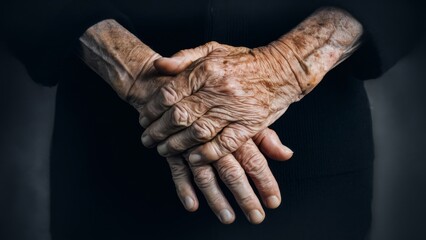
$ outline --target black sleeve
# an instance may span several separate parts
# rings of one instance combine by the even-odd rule
[[[70,0],[46,0],[40,1],[16,0],[7,4],[3,8],[0,20],[2,25],[0,30],[5,36],[3,39],[11,52],[24,64],[33,80],[44,85],[51,86],[56,84],[58,74],[63,74],[63,63],[66,58],[75,52],[78,42],[78,38],[83,34],[86,29],[100,21],[107,19],[115,19],[126,27],[129,27],[129,22],[126,17],[113,7],[108,1]]]
[[[330,0],[328,5],[339,7],[347,11],[354,16],[357,20],[361,22],[364,28],[363,44],[358,51],[343,64],[358,78],[363,79],[370,79],[378,77],[388,70],[399,60],[412,50],[419,42],[422,39],[425,27],[422,12],[422,8],[418,2],[407,0],[398,1],[394,0],[358,0],[354,1],[340,0]]]

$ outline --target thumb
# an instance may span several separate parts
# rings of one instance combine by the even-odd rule
[[[157,59],[154,63],[156,70],[161,73],[167,75],[174,75],[178,74],[183,71],[187,68],[195,61],[210,54],[210,53],[221,46],[219,43],[212,41],[200,46],[195,48],[182,50],[172,56],[173,57],[167,58],[165,57]]]
[[[275,131],[271,129],[267,128],[257,134],[252,138],[255,143],[261,151],[264,154],[270,158],[275,159],[273,160],[283,161],[288,160],[292,157],[293,153],[293,151],[284,145],[282,143]]]

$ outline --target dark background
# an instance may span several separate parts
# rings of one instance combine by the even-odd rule
[[[424,42],[382,77],[365,83],[369,94],[373,116],[376,152],[373,212],[373,222],[371,234],[371,240],[426,239],[426,136],[426,96],[424,92],[426,88],[426,44]],[[0,239],[10,240],[27,239],[36,240],[49,239],[49,174],[48,164],[50,140],[54,122],[55,88],[42,87],[31,81],[24,68],[8,51],[0,42],[0,193]]]

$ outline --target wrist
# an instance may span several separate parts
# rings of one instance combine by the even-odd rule
[[[160,56],[144,44],[136,37],[114,20],[105,20],[92,26],[80,37],[81,49],[81,56],[84,62],[103,78],[117,93],[121,98],[126,99],[129,92],[133,84],[140,73],[151,65],[148,64]]]
[[[271,105],[273,111],[279,111],[282,109],[286,109],[291,103],[299,101],[303,94],[298,82],[296,73],[294,70],[298,63],[294,61],[295,57],[291,58],[287,53],[283,53],[272,43],[265,46],[259,47],[252,50],[256,58],[256,62],[260,65],[260,69],[265,72],[262,74],[267,80],[268,84],[265,84],[272,94],[270,98],[274,100]]]
[[[325,8],[317,11],[301,23],[294,29],[277,40],[265,47],[271,52],[276,52],[275,56],[282,62],[286,62],[292,72],[300,90],[300,98],[310,92],[322,79],[326,73],[343,61],[348,57],[356,50],[360,43],[360,38],[363,31],[361,24],[348,13],[342,10],[334,8]]]

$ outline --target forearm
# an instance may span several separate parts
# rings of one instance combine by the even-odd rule
[[[363,32],[361,24],[348,13],[340,9],[334,8],[325,8],[317,11],[306,19],[291,31],[267,46],[270,51],[279,56],[277,60],[281,61],[281,65],[288,64],[300,89],[301,97],[310,92],[321,80],[327,72],[351,55],[356,50],[360,43],[360,38]]]
[[[129,91],[140,73],[144,71],[153,59],[161,57],[135,36],[114,20],[105,20],[92,26],[80,37],[81,49],[81,56],[84,62],[103,78],[117,93],[121,98],[126,99]]]

